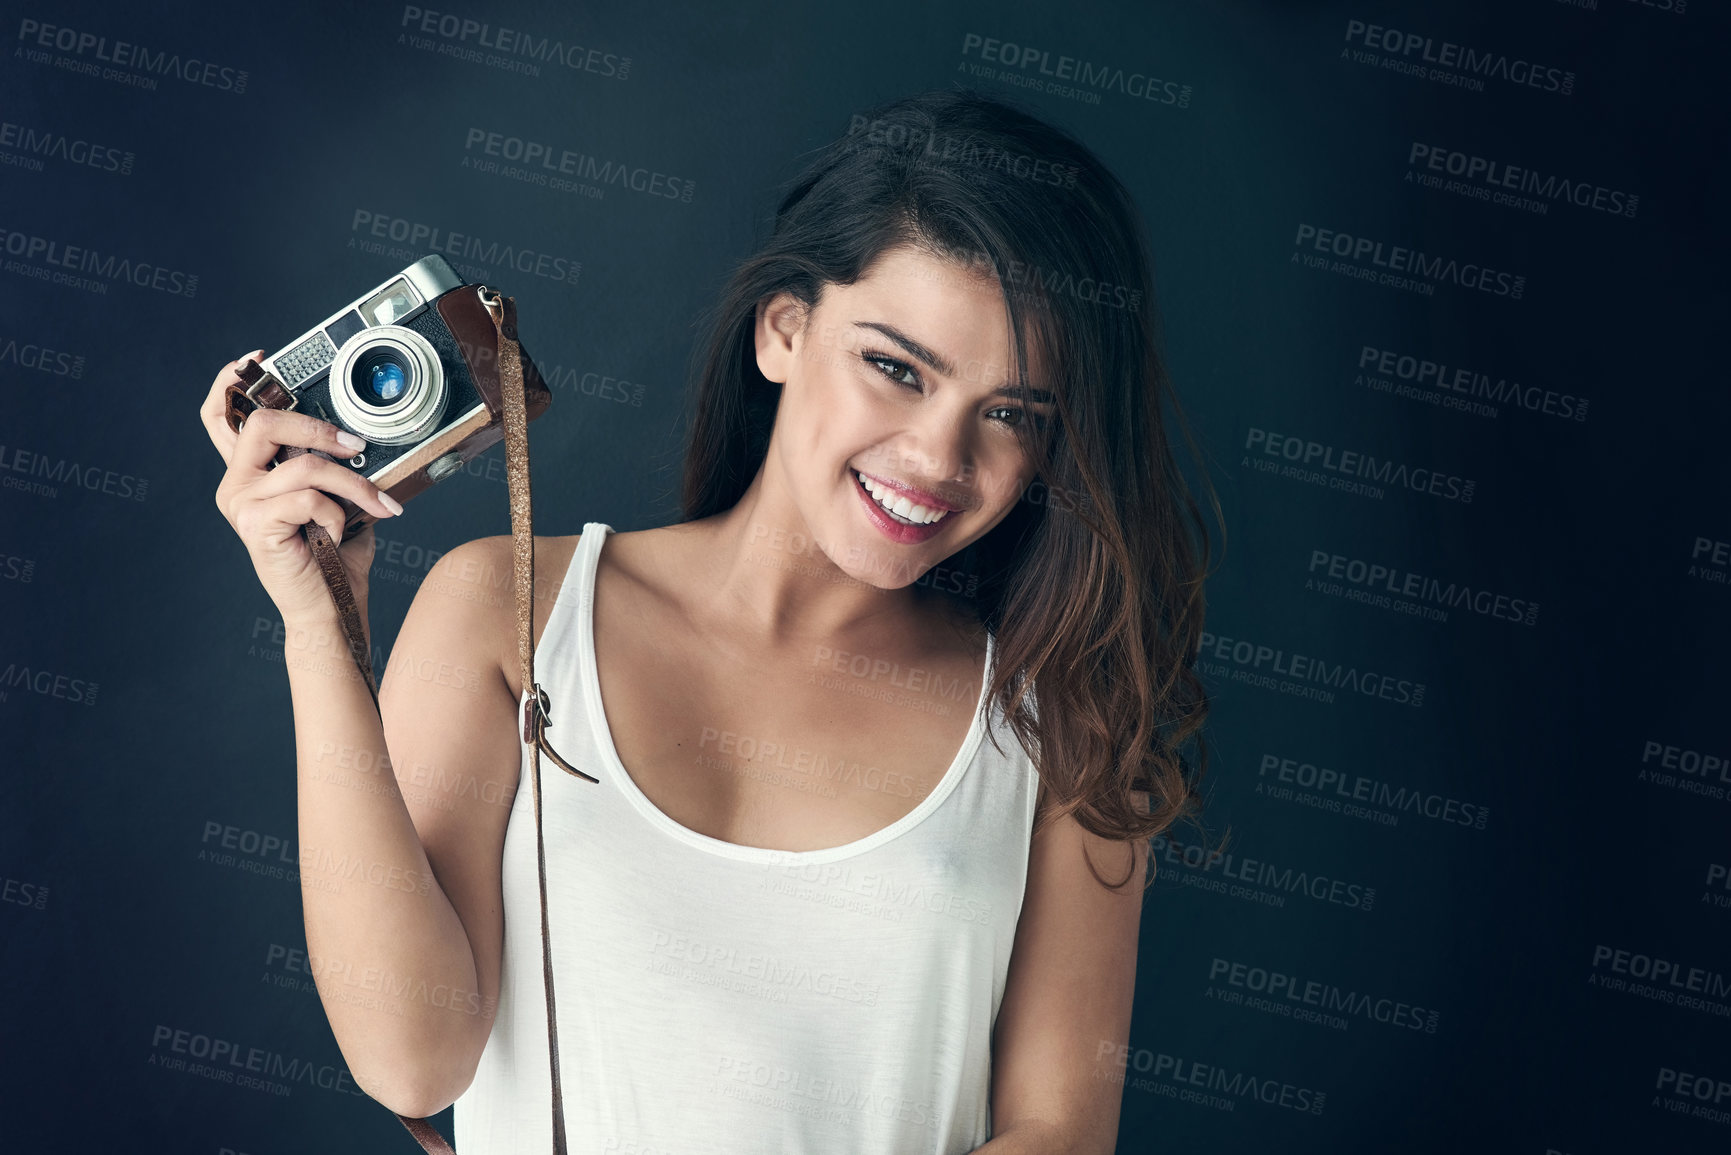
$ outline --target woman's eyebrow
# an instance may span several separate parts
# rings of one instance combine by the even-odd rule
[[[1027,400],[1035,404],[1055,405],[1055,395],[1049,390],[1030,386],[1025,389],[1020,389],[1013,385],[1007,383],[992,391],[994,395],[1009,396]]]
[[[893,326],[885,323],[875,322],[856,322],[856,326],[872,329],[881,333],[893,341],[911,355],[944,376],[955,376],[955,369],[953,363]]]

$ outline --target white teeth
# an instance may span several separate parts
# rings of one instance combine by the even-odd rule
[[[915,524],[932,524],[948,514],[948,510],[935,510],[913,503],[906,497],[878,484],[870,478],[856,471],[856,475],[863,486],[885,510],[902,520]]]

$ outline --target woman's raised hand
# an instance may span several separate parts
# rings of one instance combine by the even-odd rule
[[[240,382],[239,366],[264,354],[262,348],[222,368],[200,408],[201,421],[228,468],[214,495],[217,506],[246,546],[262,584],[287,623],[324,620],[334,614],[334,606],[314,554],[301,533],[302,524],[315,520],[336,542],[360,611],[365,618],[367,576],[375,546],[371,524],[344,543],[345,512],[330,495],[338,495],[382,518],[403,513],[402,507],[362,475],[310,451],[272,467],[279,446],[292,445],[346,459],[362,447],[337,426],[302,412],[261,408],[249,414],[237,436],[225,419],[227,386]]]

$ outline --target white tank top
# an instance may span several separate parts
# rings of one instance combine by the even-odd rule
[[[609,525],[587,523],[536,653],[535,673],[550,696],[549,741],[569,762],[600,779],[600,786],[577,779],[543,756],[541,769],[549,909],[567,1135],[572,1155],[962,1153],[990,1139],[991,1040],[1023,899],[1038,778],[1032,762],[980,690],[967,738],[934,789],[908,815],[866,837],[834,848],[796,852],[746,847],[693,832],[663,813],[637,788],[619,761],[603,711],[595,662],[592,597],[597,561]],[[551,1151],[551,1102],[530,765],[524,744],[520,787],[514,796],[503,851],[504,939],[499,1011],[472,1084],[454,1104],[455,1146],[460,1155],[543,1155]],[[823,789],[826,777],[876,775],[894,790],[897,770],[777,753],[748,764],[802,789]],[[862,685],[906,696],[912,708],[967,707],[891,674]],[[826,667],[813,675],[857,681]],[[1002,756],[985,736],[995,726]]]

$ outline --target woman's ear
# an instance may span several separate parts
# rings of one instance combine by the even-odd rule
[[[806,311],[805,306],[793,294],[782,292],[759,302],[756,308],[755,323],[756,360],[761,373],[768,381],[785,384],[788,379],[796,352],[797,339],[803,327]]]

